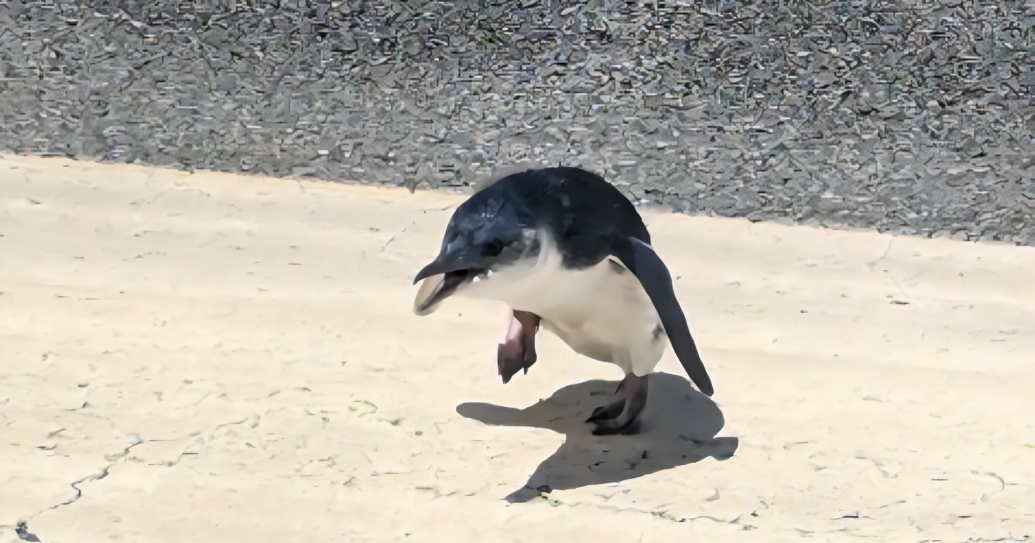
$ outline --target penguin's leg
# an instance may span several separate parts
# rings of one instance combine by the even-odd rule
[[[508,330],[502,343],[498,345],[497,355],[498,373],[505,385],[520,369],[526,372],[537,360],[535,348],[535,337],[540,321],[540,316],[526,311],[513,310]]]
[[[628,373],[619,386],[616,392],[623,398],[604,407],[598,407],[586,421],[596,423],[593,435],[635,434],[638,428],[637,418],[646,403],[648,391],[648,376],[637,376],[632,373]]]
[[[622,392],[625,384],[625,378],[619,384],[614,394],[621,396],[621,399],[606,405],[597,407],[592,412],[590,417],[585,420],[586,423],[595,422],[605,420],[611,420],[617,418],[625,408],[626,401],[625,396]]]

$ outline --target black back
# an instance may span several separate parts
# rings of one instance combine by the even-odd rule
[[[621,192],[598,175],[578,168],[558,167],[517,173],[503,178],[477,193],[459,207],[454,217],[468,224],[450,224],[451,229],[476,229],[468,222],[495,220],[501,215],[525,228],[546,228],[553,236],[564,258],[564,267],[579,269],[595,265],[612,253],[614,245],[633,238],[650,245],[650,236],[636,208]]]

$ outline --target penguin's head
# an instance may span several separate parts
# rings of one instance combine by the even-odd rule
[[[413,284],[424,280],[414,302],[413,310],[418,315],[427,315],[434,311],[443,300],[457,293],[486,287],[501,282],[500,275],[528,264],[533,266],[539,252],[539,242],[536,230],[519,220],[516,211],[497,191],[488,190],[476,194],[457,208],[447,227],[438,256],[429,264],[417,273]]]

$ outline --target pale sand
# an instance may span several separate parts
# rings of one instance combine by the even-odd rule
[[[501,305],[453,299],[428,318],[412,315],[413,274],[436,254],[445,224],[462,194],[400,190],[8,156],[0,164],[0,541],[17,541],[14,524],[23,519],[42,542],[525,541],[836,541],[1021,540],[1035,529],[1035,249],[646,213],[656,247],[669,265],[716,390],[716,405],[692,390],[669,348],[654,381],[645,436],[594,438],[580,421],[622,377],[615,367],[578,357],[553,336],[542,337],[537,365],[504,387],[496,374],[495,351],[507,322]],[[522,486],[551,485],[550,502]]]

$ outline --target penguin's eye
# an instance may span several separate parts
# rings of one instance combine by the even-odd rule
[[[504,247],[503,243],[500,239],[496,238],[482,245],[481,252],[483,256],[491,257],[495,257],[499,255],[502,251]]]

